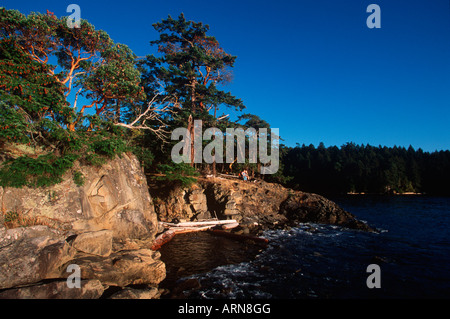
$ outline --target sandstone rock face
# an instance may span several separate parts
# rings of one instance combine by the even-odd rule
[[[204,192],[205,190],[201,185],[195,184],[191,188],[187,189],[178,188],[171,191],[163,200],[159,200],[155,205],[155,209],[159,218],[162,220],[170,221],[176,218],[189,220],[198,219],[205,219],[211,217],[208,208],[207,198]]]
[[[105,257],[109,256],[112,251],[112,230],[102,230],[100,231],[88,232],[80,234],[76,237],[72,243],[72,247],[79,251],[94,255]]]
[[[83,186],[77,186],[69,174],[65,177],[63,182],[52,187],[37,189],[28,189],[0,188],[1,209],[0,222],[0,298],[99,298],[109,287],[114,286],[116,290],[131,284],[149,286],[144,292],[125,292],[116,296],[139,298],[153,297],[158,299],[157,286],[165,277],[165,265],[160,259],[159,253],[149,250],[158,228],[157,217],[148,189],[146,179],[136,158],[131,155],[123,154],[121,158],[117,158],[100,167],[76,167],[84,176],[85,182]],[[80,270],[81,287],[72,288],[67,283],[67,278],[72,274],[68,270],[68,265],[77,265]],[[3,226],[6,212],[15,212],[15,216],[23,221],[21,227],[8,229]]]
[[[135,156],[123,154],[121,158],[117,158],[100,167],[87,166],[77,167],[84,177],[85,181],[83,186],[76,186],[69,172],[62,182],[49,188],[31,189],[25,187],[21,189],[9,188],[4,189],[0,187],[0,196],[3,210],[20,213],[23,217],[36,220],[42,224],[46,224],[54,228],[79,233],[90,231],[111,230],[114,239],[132,239],[151,238],[155,235],[157,223],[157,217],[148,191],[146,179]]]

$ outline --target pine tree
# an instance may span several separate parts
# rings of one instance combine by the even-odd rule
[[[194,132],[194,119],[204,119],[204,128],[211,127],[228,116],[216,114],[222,106],[231,107],[241,111],[244,107],[243,102],[229,93],[221,90],[220,86],[225,84],[230,80],[231,69],[234,65],[236,57],[225,52],[220,46],[218,41],[212,36],[206,35],[210,27],[200,22],[187,21],[182,13],[176,20],[170,16],[166,19],[152,25],[159,34],[159,39],[149,42],[158,47],[159,56],[149,55],[140,64],[146,88],[146,93],[150,95],[159,94],[160,101],[168,97],[173,101],[171,112],[172,127],[186,126],[192,137]],[[194,162],[193,149],[193,139],[191,139],[191,166]]]

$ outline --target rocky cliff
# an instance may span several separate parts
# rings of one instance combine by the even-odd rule
[[[188,189],[174,189],[162,195],[157,195],[155,209],[160,219],[164,221],[171,221],[175,219],[194,220],[205,218],[216,217],[220,219],[235,219],[240,222],[241,226],[254,233],[258,233],[262,230],[290,227],[302,222],[308,222],[330,224],[367,231],[374,231],[371,227],[355,218],[352,214],[344,210],[335,203],[319,195],[292,190],[275,183],[269,183],[262,181],[246,182],[236,179],[222,178],[198,178],[197,183]]]
[[[165,278],[165,264],[159,259],[160,253],[148,249],[157,231],[157,217],[147,186],[147,181],[136,158],[129,154],[123,154],[121,158],[117,158],[100,167],[86,166],[75,168],[84,174],[84,186],[77,186],[69,174],[65,177],[63,182],[52,187],[36,189],[0,188],[1,209],[0,226],[0,298],[98,298],[102,296],[119,297],[158,297],[157,284]],[[73,264],[77,265],[82,279],[80,288],[68,288],[67,279],[73,273],[68,266]],[[141,290],[133,289],[137,284]]]

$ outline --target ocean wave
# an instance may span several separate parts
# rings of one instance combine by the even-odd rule
[[[261,284],[264,280],[265,276],[257,272],[257,267],[251,262],[245,262],[237,264],[217,267],[211,271],[203,274],[198,274],[190,276],[185,279],[197,279],[201,284],[201,288],[194,294],[202,298],[208,299],[221,298],[233,299],[242,298],[254,298],[265,299],[272,298],[272,294],[265,292]]]
[[[295,282],[305,280],[310,281],[313,274],[308,270],[319,258],[324,260],[323,251],[320,246],[324,238],[333,241],[343,233],[343,229],[338,226],[304,223],[288,230],[267,230],[262,235],[270,241],[268,247],[255,256],[254,260],[233,264],[219,266],[206,273],[197,274],[184,278],[189,279],[194,278],[200,282],[201,288],[190,297],[197,298],[259,298],[263,299],[277,297],[285,294],[289,297],[293,295],[315,298],[319,295],[316,291],[300,284],[285,289],[285,282],[288,286]],[[289,289],[293,289],[292,293]]]

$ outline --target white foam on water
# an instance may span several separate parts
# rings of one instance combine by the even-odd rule
[[[301,245],[305,239],[305,246],[309,243],[319,243],[324,239],[333,240],[338,236],[347,236],[345,240],[354,236],[353,231],[347,231],[340,226],[305,223],[287,230],[267,230],[261,235],[269,240],[269,245],[251,261],[228,265],[219,266],[206,273],[193,275],[185,278],[195,278],[202,284],[198,292],[198,298],[258,298],[262,299],[273,298],[273,292],[267,287],[274,287],[279,290],[280,282],[291,282],[289,278],[298,278],[311,279],[311,268],[318,258],[325,261],[326,256],[322,255],[319,244],[318,251],[310,251],[296,250],[295,245]],[[318,292],[301,286],[292,288],[299,296],[318,297]],[[328,282],[336,280],[325,276],[324,280]]]

